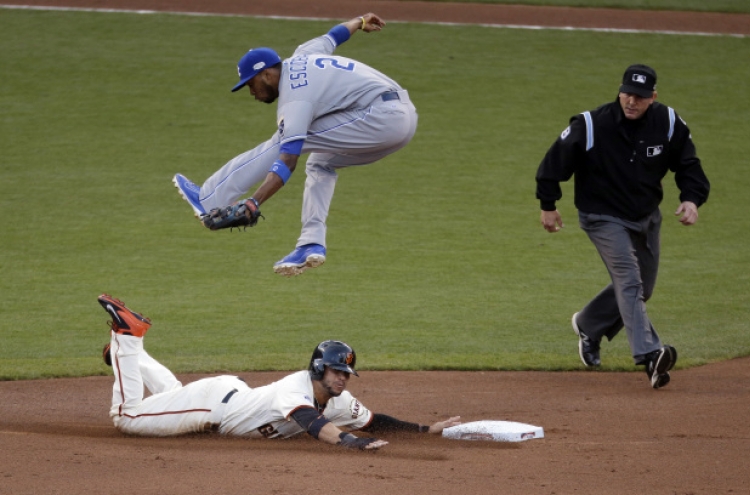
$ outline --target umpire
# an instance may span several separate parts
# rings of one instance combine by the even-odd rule
[[[616,100],[571,118],[570,124],[553,144],[538,167],[536,197],[541,202],[541,224],[550,234],[559,231],[564,225],[555,204],[562,196],[560,182],[569,180],[575,173],[574,198],[580,224],[598,251],[610,275],[611,282],[582,309],[572,317],[572,326],[579,339],[579,356],[586,367],[600,366],[600,342],[604,336],[610,341],[625,326],[635,365],[644,365],[652,387],[657,389],[670,383],[669,371],[676,363],[677,353],[674,347],[662,343],[646,312],[646,302],[652,295],[657,276],[660,251],[660,230],[662,218],[659,206],[663,198],[662,180],[671,169],[680,192],[680,204],[675,213],[683,225],[692,225],[698,220],[698,208],[707,200],[710,186],[698,157],[687,125],[671,108],[656,102],[656,72],[650,67],[638,64],[626,68]]]

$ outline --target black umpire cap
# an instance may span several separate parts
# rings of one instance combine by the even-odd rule
[[[623,75],[622,84],[619,90],[622,93],[634,94],[646,98],[651,98],[656,90],[656,84],[657,78],[655,70],[648,66],[640,64],[636,64],[628,67]]]

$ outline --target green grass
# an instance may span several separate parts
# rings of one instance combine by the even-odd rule
[[[611,8],[653,10],[697,11],[704,12],[750,13],[750,3],[745,0],[429,0],[441,2],[454,2],[523,5],[596,8]]]
[[[570,116],[614,98],[622,70],[633,61],[651,64],[658,69],[660,100],[676,108],[689,125],[714,189],[697,226],[684,229],[670,216],[678,201],[671,176],[665,180],[663,265],[649,312],[663,339],[679,348],[681,368],[750,354],[747,310],[750,299],[750,220],[741,212],[750,186],[748,134],[750,42],[745,38],[554,31],[532,31],[396,23],[377,35],[356,36],[337,52],[377,66],[407,87],[421,115],[417,136],[407,148],[375,165],[342,171],[329,219],[328,260],[322,268],[289,280],[273,274],[271,265],[293,248],[298,232],[303,176],[300,172],[262,209],[267,219],[246,233],[210,232],[199,227],[169,181],[176,171],[200,182],[231,157],[265,139],[274,131],[275,109],[229,91],[236,79],[235,62],[250,45],[270,45],[286,56],[300,43],[327,30],[331,23],[237,18],[0,10],[0,65],[4,77],[0,92],[0,204],[6,220],[0,240],[0,379],[107,374],[98,353],[107,338],[106,315],[95,301],[100,292],[110,292],[155,321],[146,343],[151,353],[176,371],[295,369],[305,365],[316,342],[329,338],[343,339],[357,348],[360,369],[580,369],[569,319],[608,280],[600,260],[576,224],[570,183],[560,207],[567,224],[564,232],[550,236],[539,227],[533,180],[537,165]],[[633,370],[625,335],[603,346],[604,370]]]

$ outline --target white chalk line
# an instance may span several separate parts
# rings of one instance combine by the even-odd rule
[[[395,23],[409,23],[446,26],[477,26],[489,28],[510,29],[542,30],[584,31],[610,33],[680,35],[687,36],[735,37],[740,38],[746,38],[745,34],[698,32],[663,30],[652,30],[609,28],[576,27],[572,26],[552,26],[505,24],[435,22],[425,21],[389,21]],[[14,5],[0,5],[0,8],[9,9],[52,11],[61,11],[140,14],[147,15],[159,14],[210,17],[245,17],[263,19],[294,20],[299,21],[316,21],[320,20],[335,21],[336,19],[317,17],[282,16],[270,15],[266,16],[260,15],[228,14],[216,13],[186,12],[97,8]]]

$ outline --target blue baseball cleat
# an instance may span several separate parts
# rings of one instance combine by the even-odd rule
[[[274,272],[281,275],[289,277],[299,275],[309,268],[315,268],[323,264],[326,258],[326,248],[319,244],[308,244],[298,247],[283,259],[274,264]]]
[[[196,217],[199,218],[207,213],[201,204],[199,199],[200,191],[200,187],[181,174],[177,173],[173,178],[173,182],[183,199],[188,202],[193,209]]]

